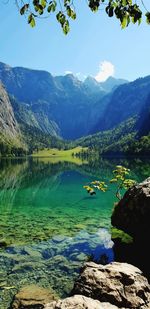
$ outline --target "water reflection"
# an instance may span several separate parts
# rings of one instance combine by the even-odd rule
[[[32,241],[45,240],[57,234],[62,234],[67,236],[71,236],[82,229],[86,229],[91,232],[96,230],[99,227],[110,227],[110,216],[112,204],[112,196],[107,196],[111,203],[106,202],[104,195],[99,195],[94,199],[90,199],[85,193],[83,189],[83,185],[94,177],[94,168],[86,165],[80,167],[71,163],[63,162],[53,164],[50,162],[43,163],[38,160],[17,161],[13,161],[3,162],[0,174],[1,179],[0,196],[0,209],[1,213],[0,220],[1,228],[0,233],[0,237],[6,239],[7,244],[27,243]],[[109,172],[103,171],[104,178],[110,177],[110,169]],[[102,175],[102,167],[100,173]]]
[[[0,232],[0,238],[4,238],[8,244],[18,243],[31,243],[31,241],[45,240],[59,233],[68,236],[72,236],[77,232],[84,229],[90,232],[96,231],[100,227],[110,228],[110,218],[114,201],[113,188],[115,191],[115,184],[111,190],[106,193],[100,193],[93,197],[88,196],[83,189],[83,185],[94,179],[98,178],[107,182],[112,176],[112,171],[117,164],[121,164],[131,169],[132,173],[131,177],[135,179],[139,182],[150,175],[150,165],[148,160],[126,160],[119,158],[109,160],[102,159],[97,162],[90,162],[90,164],[84,164],[80,166],[67,162],[58,162],[54,164],[47,160],[44,162],[39,159],[19,160],[1,160],[0,179],[0,223],[1,227]]]
[[[98,178],[107,182],[112,176],[112,171],[117,164],[121,164],[131,169],[133,178],[139,182],[150,175],[150,166],[148,160],[124,160],[119,158],[110,160],[104,159],[80,166],[73,163],[65,162],[61,162],[53,163],[47,160],[33,159],[26,160],[22,159],[18,160],[1,160],[0,177],[0,242],[1,246],[0,253],[0,306],[4,309],[8,308],[13,296],[19,287],[32,283],[37,283],[41,286],[46,287],[53,287],[61,297],[67,295],[70,291],[81,267],[85,261],[92,260],[104,264],[114,260],[126,261],[145,269],[145,274],[147,269],[146,264],[149,258],[146,253],[142,259],[142,254],[141,245],[131,246],[123,245],[116,241],[113,249],[113,244],[111,240],[110,223],[110,219],[115,198],[110,190],[104,194],[102,192],[91,198],[83,189],[83,185],[94,179]],[[9,290],[5,289],[6,286],[13,287]]]

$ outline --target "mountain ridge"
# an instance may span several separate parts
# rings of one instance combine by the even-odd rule
[[[143,108],[148,96],[150,93],[150,76],[147,76],[143,78],[139,78],[134,81],[117,87],[112,94],[110,101],[107,105],[103,114],[99,119],[97,123],[93,129],[92,133],[95,133],[99,131],[103,131],[108,130],[113,128],[120,123],[133,116],[141,112],[142,108]]]
[[[5,86],[6,90],[11,96],[15,97],[18,102],[26,107],[37,121],[38,123],[38,127],[41,128],[44,133],[48,133],[56,136],[58,135],[66,139],[74,139],[87,134],[89,130],[93,127],[96,119],[98,120],[98,114],[100,111],[101,106],[95,104],[97,100],[101,100],[106,94],[106,92],[100,90],[96,93],[91,90],[88,93],[86,85],[71,74],[53,77],[50,73],[42,70],[34,70],[18,67],[13,68],[0,62],[0,79]],[[98,108],[98,112],[93,112],[93,104],[94,108]],[[44,126],[43,123],[44,119],[46,120]],[[90,116],[94,113],[93,117]],[[86,127],[88,122],[88,128]]]
[[[35,70],[19,67],[12,68],[8,64],[0,63],[0,79],[4,86],[1,91],[2,96],[5,86],[5,94],[8,98],[12,117],[8,116],[8,122],[15,122],[20,141],[23,140],[28,145],[33,142],[34,146],[38,148],[38,141],[41,148],[45,145],[49,147],[53,144],[62,145],[62,139],[73,140],[98,132],[104,131],[104,136],[111,135],[108,131],[113,129],[115,133],[118,127],[121,124],[120,130],[124,134],[126,126],[122,123],[126,122],[130,125],[130,119],[137,118],[133,133],[136,131],[139,135],[143,136],[139,129],[144,132],[144,121],[149,122],[150,80],[150,76],[143,77],[131,82],[121,79],[117,80],[110,76],[105,82],[101,83],[97,82],[94,78],[89,76],[85,81],[81,81],[71,73],[64,76],[52,76],[52,74],[43,70]],[[3,142],[10,134],[8,129],[8,133],[3,134]],[[7,117],[1,114],[1,118],[5,118],[5,126]],[[147,135],[150,129],[147,124]],[[3,106],[7,105],[5,101]]]

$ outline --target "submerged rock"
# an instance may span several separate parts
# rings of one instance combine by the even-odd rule
[[[144,240],[149,239],[150,231],[150,177],[143,182],[139,184],[135,185],[127,191],[123,197],[117,205],[114,210],[111,219],[112,225],[118,228],[131,235],[135,239],[140,239]]]
[[[0,239],[0,247],[7,247],[8,245],[8,241],[7,243],[6,239]]]
[[[36,285],[30,285],[23,287],[16,295],[14,301],[12,305],[12,309],[23,309],[30,308],[41,309],[45,307],[43,306],[50,302],[57,299],[57,298],[53,291],[51,291],[48,289],[43,288]]]
[[[53,236],[52,240],[54,241],[52,242],[58,243],[62,242],[66,240],[66,237],[62,235],[55,235],[57,236]]]
[[[74,295],[76,296],[69,297],[63,300],[56,301],[46,305],[44,308],[45,309],[116,309],[119,308],[115,306],[108,303],[102,303],[97,300],[94,300],[88,297],[86,297],[82,295]]]
[[[131,265],[126,263],[122,263],[114,262],[105,266],[96,264],[92,262],[88,262],[90,263],[86,263],[81,274],[76,282],[72,294],[81,294],[98,300],[102,302],[108,302],[119,307],[128,308],[150,308],[150,287],[147,280],[139,269]]]

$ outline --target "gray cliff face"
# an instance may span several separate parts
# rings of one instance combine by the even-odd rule
[[[10,102],[9,97],[5,89],[1,83],[0,84],[0,128],[1,136],[6,137],[7,137],[8,140],[14,140],[14,141],[19,139],[19,135],[20,133],[18,124],[15,118],[13,110]]]
[[[37,111],[36,110],[36,105],[35,103],[33,111],[28,104],[22,104],[15,99],[14,97],[10,97],[11,102],[15,116],[15,117],[17,121],[22,128],[23,125],[26,129],[26,126],[30,127],[32,129],[38,129],[42,132],[50,135],[51,136],[58,136],[60,135],[60,131],[58,126],[54,120],[49,117],[48,116],[45,112],[44,110],[44,106],[40,108],[40,105]]]

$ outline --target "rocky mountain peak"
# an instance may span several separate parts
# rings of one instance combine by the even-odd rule
[[[18,137],[20,133],[18,124],[15,118],[13,110],[10,102],[9,97],[2,83],[0,83],[0,121],[1,135],[6,136],[7,136],[7,139],[13,140],[18,139]]]

